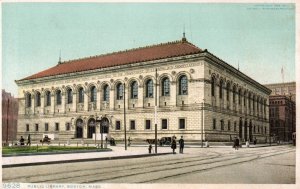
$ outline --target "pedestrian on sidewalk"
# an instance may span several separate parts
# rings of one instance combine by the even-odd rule
[[[152,145],[150,143],[148,148],[149,154],[151,154],[152,150]]]
[[[20,141],[20,145],[24,145],[25,138],[24,140],[23,136],[21,136],[19,143]]]
[[[128,141],[128,146],[132,145],[131,144],[131,140],[129,136]]]
[[[180,149],[179,153],[183,153],[184,144],[184,140],[182,135],[181,138],[179,141]]]
[[[256,145],[257,141],[255,136],[254,138],[254,142],[253,140],[254,145]]]
[[[173,154],[177,153],[175,151],[177,145],[176,144],[176,138],[174,135],[172,138],[171,147],[173,151]]]
[[[27,147],[29,145],[30,147],[31,143],[31,137],[29,133],[27,140],[27,145],[26,143]]]
[[[239,146],[239,138],[235,137],[234,144],[235,151],[236,150],[238,150]]]

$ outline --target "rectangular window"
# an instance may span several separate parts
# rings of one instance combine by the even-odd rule
[[[130,120],[130,128],[131,130],[135,130],[136,129],[135,126],[135,120]]]
[[[121,130],[121,122],[117,120],[116,123],[116,128],[115,126],[116,130]]]
[[[236,122],[234,122],[234,130],[236,133]]]
[[[70,129],[70,123],[68,121],[66,124],[66,131],[69,131]]]
[[[151,120],[145,120],[145,128],[146,130],[150,130],[151,128]]]
[[[228,121],[228,131],[232,130],[231,129],[231,124],[229,120]]]
[[[59,131],[59,123],[55,123],[55,131]]]
[[[39,129],[39,125],[37,124],[35,124],[35,131],[38,131]]]
[[[45,131],[48,131],[49,129],[49,124],[47,123],[45,123]]]
[[[180,118],[179,121],[179,129],[185,129],[185,119],[184,118]]]
[[[216,119],[213,119],[213,128],[215,131],[216,127]]]
[[[26,124],[26,131],[29,131],[29,124]]]
[[[224,121],[222,120],[220,121],[221,125],[221,130],[224,130]]]
[[[168,120],[166,119],[162,119],[162,129],[168,129]]]

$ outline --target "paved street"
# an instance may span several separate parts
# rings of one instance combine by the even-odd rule
[[[108,160],[85,162],[31,166],[7,168],[3,168],[2,172],[3,182],[42,183],[208,183],[238,183],[269,184],[291,184],[295,183],[295,146],[279,146],[255,148],[243,148],[236,151],[232,148],[228,147],[216,148],[186,148],[184,154],[170,154],[161,156],[147,157],[131,159]],[[144,147],[134,147],[137,148],[146,148]]]

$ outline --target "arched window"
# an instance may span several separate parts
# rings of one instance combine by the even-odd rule
[[[251,111],[251,94],[249,92],[248,99],[248,103],[249,111]]]
[[[91,102],[95,102],[97,98],[97,91],[95,86],[92,86],[90,89],[90,100]]]
[[[35,103],[36,107],[40,107],[41,105],[41,96],[40,92],[37,92],[35,98],[36,105]]]
[[[227,94],[226,97],[227,101],[231,100],[230,99],[230,84],[228,81],[226,89]]]
[[[26,107],[31,107],[31,94],[27,94],[26,97]]]
[[[72,89],[68,88],[67,91],[67,103],[70,104],[72,103],[73,99],[72,93]]]
[[[244,95],[244,105],[246,109],[246,104],[247,94],[245,90]]]
[[[109,86],[107,85],[106,84],[103,88],[103,101],[109,101],[109,97],[110,95],[109,90]]]
[[[85,102],[84,101],[84,91],[82,87],[80,88],[79,88],[78,92],[79,98],[78,96],[79,100],[78,102],[81,103]]]
[[[59,89],[56,93],[56,103],[57,105],[61,105],[61,92]]]
[[[211,79],[211,96],[215,96],[215,79],[213,76]]]
[[[188,93],[188,83],[187,76],[184,75],[180,77],[179,80],[179,95],[187,95]]]
[[[168,77],[166,77],[162,79],[162,96],[170,96],[170,82]]]
[[[255,98],[257,97],[253,96],[253,105],[252,109],[253,107],[253,112],[255,112]]]
[[[152,98],[153,96],[153,83],[152,79],[148,79],[150,80],[147,80],[146,85],[146,97],[148,98]]]
[[[118,83],[116,87],[117,93],[117,100],[122,100],[123,98],[123,85],[124,84],[120,83],[119,84]]]
[[[233,89],[233,103],[237,102],[236,101],[236,86],[234,84]]]
[[[50,106],[51,104],[51,95],[50,91],[47,91],[46,94],[46,106]]]
[[[219,98],[222,99],[223,97],[223,80],[220,80],[219,93]]]
[[[133,81],[131,84],[131,99],[137,99],[138,97],[138,85],[136,81]]]
[[[238,94],[238,103],[240,106],[241,102],[241,89],[239,89]]]

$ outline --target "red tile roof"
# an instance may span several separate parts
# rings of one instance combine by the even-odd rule
[[[183,39],[183,40],[166,43],[138,48],[107,54],[90,57],[79,59],[67,61],[61,63],[53,67],[30,76],[20,80],[28,80],[45,77],[63,74],[78,72],[96,69],[115,66],[154,60],[166,58],[175,57],[193,54],[196,54],[202,51],[202,50],[190,43]]]

